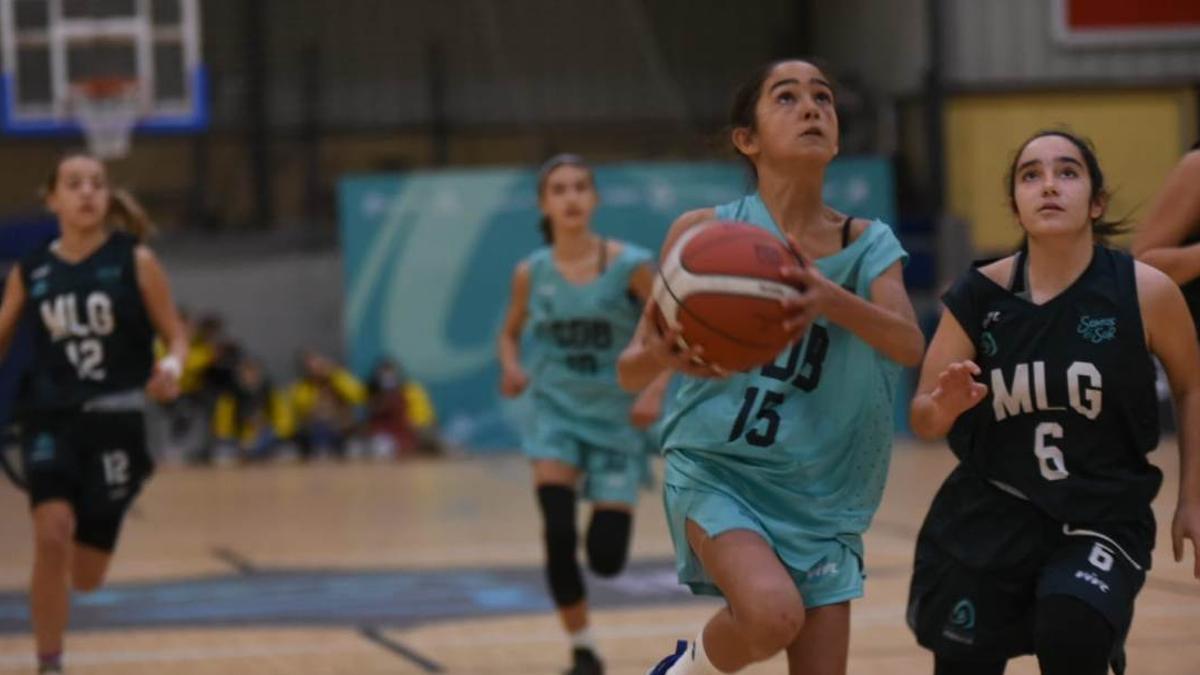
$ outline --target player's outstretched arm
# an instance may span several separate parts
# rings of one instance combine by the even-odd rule
[[[517,267],[513,275],[511,297],[502,328],[497,339],[498,356],[502,373],[500,387],[502,395],[511,398],[519,395],[528,385],[529,379],[520,363],[520,339],[528,313],[528,302],[530,291],[530,271],[528,262],[522,262]]]
[[[152,324],[167,348],[167,355],[158,361],[146,389],[156,400],[167,401],[179,396],[179,380],[182,374],[182,366],[186,359],[189,345],[187,334],[172,297],[166,273],[151,250],[144,246],[138,246],[135,251],[138,285],[148,314]]]
[[[1186,154],[1168,176],[1146,216],[1138,227],[1131,247],[1137,258],[1163,271],[1178,284],[1184,284],[1200,276],[1200,243],[1182,245],[1189,235],[1200,234],[1200,190],[1195,186],[1200,185],[1200,149]]]
[[[871,282],[868,301],[826,279],[810,259],[800,253],[803,263],[784,268],[783,277],[803,289],[799,297],[782,301],[788,317],[785,327],[797,340],[806,332],[809,325],[821,315],[827,316],[830,321],[850,331],[888,358],[906,367],[919,365],[925,347],[923,335],[917,323],[915,313],[903,281],[901,262],[896,262]],[[789,243],[795,252],[802,251],[797,241],[789,235]]]
[[[1168,377],[1175,405],[1179,431],[1180,474],[1177,507],[1172,526],[1173,553],[1176,561],[1181,561],[1184,553],[1184,539],[1190,539],[1193,545],[1194,575],[1200,580],[1200,349],[1194,324],[1188,320],[1188,310],[1180,289],[1167,275],[1147,265],[1137,264],[1138,297],[1150,349],[1161,362]]]
[[[628,392],[639,392],[666,371],[673,370],[700,377],[714,377],[723,374],[710,367],[702,364],[700,351],[694,350],[683,350],[678,347],[679,335],[677,330],[668,330],[666,334],[660,333],[653,319],[657,307],[651,298],[647,301],[635,334],[618,359],[617,368],[618,383]],[[715,209],[705,208],[687,212],[677,218],[669,230],[660,252],[660,260],[664,259],[683,232],[701,223],[712,220],[716,217]]]
[[[7,354],[17,327],[26,299],[26,294],[19,266],[15,264],[10,271],[6,282],[2,302],[0,302],[0,359],[4,358]]]
[[[959,415],[980,402],[987,395],[987,386],[974,379],[981,374],[979,367],[971,360],[975,357],[975,348],[969,337],[950,311],[943,310],[939,324],[925,356],[916,393],[910,407],[910,426],[917,436],[928,441],[944,437]]]

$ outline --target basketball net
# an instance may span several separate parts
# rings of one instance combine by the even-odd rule
[[[129,153],[132,129],[138,117],[140,101],[137,80],[108,77],[90,79],[71,85],[72,111],[86,137],[89,149],[99,158],[107,160],[126,157]]]

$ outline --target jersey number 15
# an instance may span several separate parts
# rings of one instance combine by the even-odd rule
[[[822,371],[822,365],[828,349],[829,341],[827,329],[818,324],[812,324],[807,339],[793,345],[784,364],[769,363],[760,370],[762,376],[788,383],[806,392],[814,391],[819,383]],[[727,442],[734,442],[744,436],[749,444],[758,447],[768,447],[775,443],[781,420],[777,408],[785,399],[785,394],[750,386],[744,393],[743,404],[730,432]],[[751,423],[751,413],[757,404],[757,411]],[[799,359],[803,350],[803,362]],[[761,429],[762,421],[767,425]]]

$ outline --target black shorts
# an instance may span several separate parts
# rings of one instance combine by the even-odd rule
[[[1135,598],[1144,583],[1154,540],[1154,522],[1148,508],[1142,518],[1128,522],[1097,524],[1064,524],[1053,520],[1028,501],[1009,494],[959,467],[947,480],[935,498],[918,538],[908,606],[908,622],[920,644],[946,659],[964,661],[995,661],[1034,652],[1034,613],[1038,599],[1054,594],[1076,597],[1102,614],[1114,629],[1117,659],[1131,623]]]
[[[50,500],[60,499],[71,503],[76,521],[75,541],[109,552],[114,548],[124,514],[153,470],[153,463],[147,450],[144,418],[141,412],[89,412],[69,411],[30,415],[23,419],[21,428],[23,471],[28,487],[30,502],[33,507]]]

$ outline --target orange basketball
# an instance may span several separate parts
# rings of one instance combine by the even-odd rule
[[[782,299],[798,296],[800,291],[781,277],[779,269],[797,257],[778,236],[762,228],[739,222],[715,221],[688,229],[673,246],[662,263],[653,294],[660,311],[659,327],[678,326],[684,343],[702,348],[704,361],[730,371],[744,371],[771,361],[789,345],[789,337],[783,329]]]

